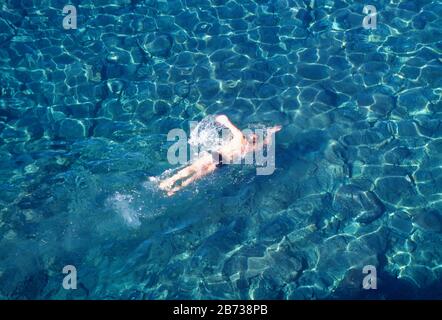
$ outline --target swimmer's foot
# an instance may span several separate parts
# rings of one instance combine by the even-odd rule
[[[169,179],[167,179],[160,183],[159,186],[160,189],[166,192],[167,196],[171,196],[175,194],[179,189],[178,187],[174,187],[174,181],[172,181]]]
[[[167,191],[171,189],[173,184],[173,181],[171,181],[168,179],[167,179],[163,181],[159,184],[159,188],[162,190]]]

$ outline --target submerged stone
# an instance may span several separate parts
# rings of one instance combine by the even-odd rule
[[[428,99],[425,98],[425,93],[419,88],[415,88],[406,91],[399,96],[398,100],[398,104],[403,107],[409,112],[412,112],[424,109],[428,102]]]
[[[333,203],[333,207],[336,211],[341,212],[347,217],[354,216],[357,221],[365,224],[370,223],[381,216],[385,210],[384,206],[374,193],[370,191],[365,191],[354,185],[347,185],[340,188],[336,194]]]
[[[73,139],[84,138],[86,135],[86,129],[82,122],[81,121],[73,119],[65,119],[60,122],[59,136],[63,138],[69,139]]]
[[[424,209],[422,210],[413,217],[413,222],[419,226],[420,227],[428,231],[434,231],[432,232],[442,233],[442,213],[436,209],[432,209],[428,208],[430,209]]]
[[[304,78],[311,80],[320,80],[325,79],[329,77],[329,71],[328,67],[324,65],[314,64],[300,64],[297,66],[297,70],[298,74]]]
[[[161,35],[155,35],[152,37],[147,37],[147,39],[145,39],[144,49],[152,55],[154,56],[163,57],[167,57],[170,55],[170,51],[172,47],[173,43],[172,37],[168,35],[163,34]]]

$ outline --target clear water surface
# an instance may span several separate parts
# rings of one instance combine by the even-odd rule
[[[0,299],[240,299],[442,298],[442,4],[435,0],[392,1],[302,0],[73,0],[78,15],[77,30],[62,29],[64,0],[0,0]],[[188,128],[188,121],[225,112],[242,129],[253,123],[282,124],[284,128],[277,136],[276,170],[272,176],[257,176],[251,168],[225,167],[170,199],[161,194],[148,179],[172,167],[167,161],[167,132],[174,128]],[[64,265],[75,265],[78,273],[78,290],[65,290],[62,286]],[[376,266],[378,290],[362,290],[363,266]],[[377,6],[377,29],[367,30],[362,27],[365,4]]]

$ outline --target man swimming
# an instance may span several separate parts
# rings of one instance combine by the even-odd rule
[[[254,133],[248,140],[238,128],[234,126],[227,116],[220,115],[215,118],[215,121],[229,129],[233,137],[228,143],[209,153],[205,153],[195,161],[175,174],[171,177],[165,179],[159,183],[159,188],[167,192],[167,196],[171,196],[181,189],[212,172],[217,168],[228,163],[233,163],[234,159],[241,159],[247,154],[261,149],[266,145],[272,143],[271,138],[273,133],[280,131],[282,126],[277,126],[267,129],[267,137],[260,143],[258,143],[258,137]]]

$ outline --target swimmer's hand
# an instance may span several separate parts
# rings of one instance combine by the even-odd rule
[[[227,116],[225,115],[218,115],[217,117],[216,115],[215,121],[222,125],[226,126],[227,128],[230,124],[230,122]]]
[[[281,130],[282,128],[282,126],[281,125],[277,125],[273,127],[268,129],[268,133],[275,133]]]
[[[272,135],[277,132],[281,130],[282,128],[282,126],[281,125],[277,125],[273,127],[267,129],[267,135],[264,140],[264,144],[267,145],[268,145],[274,142],[272,140]]]

